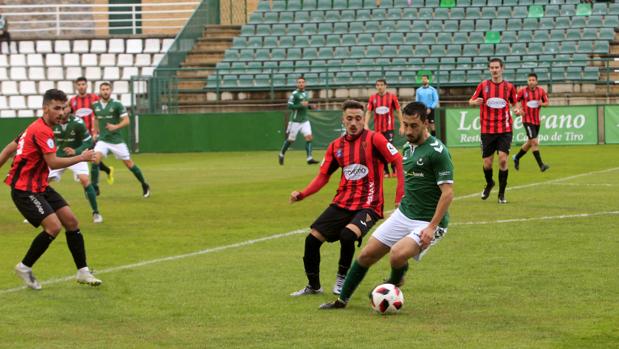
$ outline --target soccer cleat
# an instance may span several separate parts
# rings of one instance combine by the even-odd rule
[[[507,204],[507,200],[505,199],[504,195],[500,194],[498,196],[498,203],[501,204]]]
[[[307,163],[308,165],[317,164],[320,162],[312,158],[311,158],[307,160]]]
[[[280,154],[278,156],[278,160],[279,164],[283,166],[284,164],[284,155]]]
[[[517,170],[519,170],[519,159],[515,154],[513,157],[514,164],[514,168]]]
[[[102,215],[97,212],[94,212],[93,215],[93,223],[98,224],[103,222],[103,218]]]
[[[340,295],[342,288],[344,284],[345,279],[345,275],[337,274],[336,276],[336,280],[332,290],[332,293],[336,295]]]
[[[40,284],[36,279],[33,274],[31,268],[24,266],[20,263],[16,265],[15,269],[16,275],[22,279],[27,286],[35,290],[39,290],[42,288]]]
[[[94,277],[94,276],[90,271],[86,270],[78,270],[76,278],[77,282],[81,284],[86,284],[92,286],[98,286],[102,284],[102,281]]]
[[[489,196],[492,189],[495,185],[495,183],[493,180],[492,182],[487,184],[483,191],[481,195],[481,199],[484,200],[486,200]]]
[[[546,164],[542,164],[542,166],[540,168],[541,172],[544,172],[550,168],[550,166]]]
[[[322,287],[318,289],[315,289],[308,285],[309,286],[307,286],[300,290],[292,293],[289,295],[295,297],[300,296],[311,295],[324,293]]]
[[[388,283],[392,284],[398,288],[403,286],[405,282],[405,277],[403,276],[398,283],[393,283],[389,281],[391,279],[387,278],[382,281],[384,282],[382,283]]]
[[[142,185],[143,193],[143,197],[146,198],[150,197],[151,193],[150,192],[150,186],[148,184],[144,184]]]
[[[111,171],[107,174],[107,183],[111,185],[114,184],[114,174],[115,170],[113,166],[109,166],[109,170]]]
[[[321,304],[319,307],[319,309],[342,309],[346,307],[347,303],[339,299],[338,299],[334,301],[333,302]]]

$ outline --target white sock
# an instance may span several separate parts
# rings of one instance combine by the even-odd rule
[[[31,270],[31,268],[25,265],[21,262],[19,262],[18,267],[18,268],[23,269]]]
[[[87,267],[88,266],[84,267],[78,270],[78,272],[90,272],[89,268]]]

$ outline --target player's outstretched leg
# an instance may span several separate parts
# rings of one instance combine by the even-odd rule
[[[91,183],[95,191],[96,197],[100,195],[99,185],[98,187],[99,181],[99,168],[98,164],[94,163],[92,163],[91,168]]]
[[[291,141],[287,140],[285,140],[278,156],[278,161],[280,165],[284,165],[284,162],[285,154],[288,149],[292,143]]]
[[[294,297],[308,295],[319,294],[323,292],[320,282],[319,270],[320,266],[320,248],[323,242],[310,233],[306,238],[305,243],[305,250],[303,259],[304,263],[304,267],[308,281],[308,285],[300,290],[292,293],[289,295]]]
[[[305,149],[306,149],[307,160],[307,164],[311,165],[313,164],[317,164],[320,162],[314,159],[313,160],[312,151],[312,141],[306,141]]]
[[[486,200],[489,196],[492,189],[495,185],[495,183],[492,177],[493,175],[493,168],[487,169],[484,168],[483,170],[486,181],[487,184],[482,192],[481,197],[482,200]]]

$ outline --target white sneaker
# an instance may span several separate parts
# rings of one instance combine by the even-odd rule
[[[35,290],[39,290],[42,288],[39,282],[37,281],[32,272],[32,269],[26,266],[25,266],[21,263],[20,263],[16,265],[15,269],[16,275],[22,279],[27,286]]]
[[[340,295],[344,284],[345,279],[345,275],[337,274],[336,276],[336,280],[332,290],[332,293],[336,295]]]
[[[318,289],[314,289],[310,286],[309,285],[298,291],[292,293],[289,295],[295,297],[299,296],[310,295],[319,294],[323,293],[323,289],[322,287]]]
[[[102,281],[94,277],[94,276],[90,271],[86,270],[78,270],[76,278],[78,283],[85,284],[87,284],[91,286],[98,286],[102,284]]]
[[[93,223],[98,224],[103,222],[103,218],[101,214],[97,213],[93,213]]]

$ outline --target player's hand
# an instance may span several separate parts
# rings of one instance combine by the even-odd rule
[[[70,156],[74,156],[76,153],[74,149],[70,147],[66,147],[64,148],[63,149],[63,150],[66,154]]]
[[[105,127],[108,131],[112,132],[116,130],[117,129],[116,125],[108,123],[107,122]]]
[[[482,105],[483,103],[483,98],[477,98],[474,100],[472,100],[472,104],[475,105]]]
[[[421,237],[420,235],[421,243],[421,250],[425,249],[429,247],[431,242],[434,237],[436,229],[437,228],[429,225],[428,226],[424,228],[421,232]]]
[[[86,161],[91,162],[95,161],[95,154],[94,150],[88,149],[81,153],[80,156],[81,156],[83,160],[81,161]]]
[[[302,198],[302,196],[300,192],[298,191],[293,191],[290,196],[289,201],[291,204],[295,202],[300,201]]]
[[[304,100],[304,101],[301,102],[302,105],[308,107],[309,106],[309,102]]]

